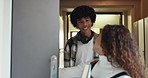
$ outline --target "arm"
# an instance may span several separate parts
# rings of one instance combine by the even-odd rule
[[[64,67],[69,67],[70,65],[70,51],[69,40],[66,44],[65,48],[64,49]]]
[[[59,71],[59,78],[81,78],[83,71],[84,67],[81,63],[80,65],[72,67],[66,68],[60,68]]]
[[[76,53],[77,49],[76,51],[77,47],[77,43],[75,42],[77,42],[73,36],[72,38],[71,38],[68,40],[66,45],[64,49],[64,67],[71,67],[75,65]]]

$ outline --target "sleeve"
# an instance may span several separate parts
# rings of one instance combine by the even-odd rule
[[[71,37],[67,42],[65,47],[64,50],[64,67],[70,67],[71,55],[71,47],[73,44],[73,37]]]
[[[64,49],[64,67],[69,67],[70,65],[70,47],[68,43],[67,43]]]
[[[77,41],[75,37],[71,37],[67,42],[67,43],[64,49],[64,67],[71,67],[75,66],[76,57],[77,49]]]

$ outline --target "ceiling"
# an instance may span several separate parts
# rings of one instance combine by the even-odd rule
[[[74,8],[81,5],[86,5],[90,6],[94,8],[96,12],[122,12],[128,10],[129,10],[135,6],[135,4],[139,3],[140,0],[61,0],[60,3],[60,10],[62,11],[71,12],[73,9]]]
[[[122,12],[130,9],[132,7],[126,7],[128,6],[124,7],[98,7],[93,9],[97,12]],[[65,8],[65,11],[70,12],[75,8]]]

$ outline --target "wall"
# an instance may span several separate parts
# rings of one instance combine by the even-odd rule
[[[148,4],[148,0],[141,0],[141,4],[142,14],[142,18],[148,17],[148,10],[147,9],[148,5],[146,4]]]
[[[59,34],[59,48],[60,50],[64,49],[64,33],[63,20],[61,16],[59,16],[60,25]]]
[[[0,0],[0,78],[10,78],[10,63],[11,47],[11,5],[12,3],[11,2],[13,1],[9,0]]]
[[[49,69],[50,61],[49,63],[50,56],[54,54],[57,55],[58,55],[59,45],[59,21],[59,0],[13,0],[13,18],[12,43],[12,67],[11,71],[12,69],[11,75],[12,73],[12,78],[49,78],[49,73],[50,67]]]
[[[145,45],[144,49],[145,47],[145,57],[146,61],[147,73],[148,71],[148,34],[147,36],[148,32],[148,17],[144,18],[145,25],[144,26],[145,30],[144,31],[145,35],[144,33],[145,38],[145,42],[144,47]],[[147,74],[148,76],[148,73]]]

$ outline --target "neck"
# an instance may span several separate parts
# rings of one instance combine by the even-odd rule
[[[87,37],[90,38],[92,34],[92,31],[90,31],[86,33],[81,33],[83,34]]]

